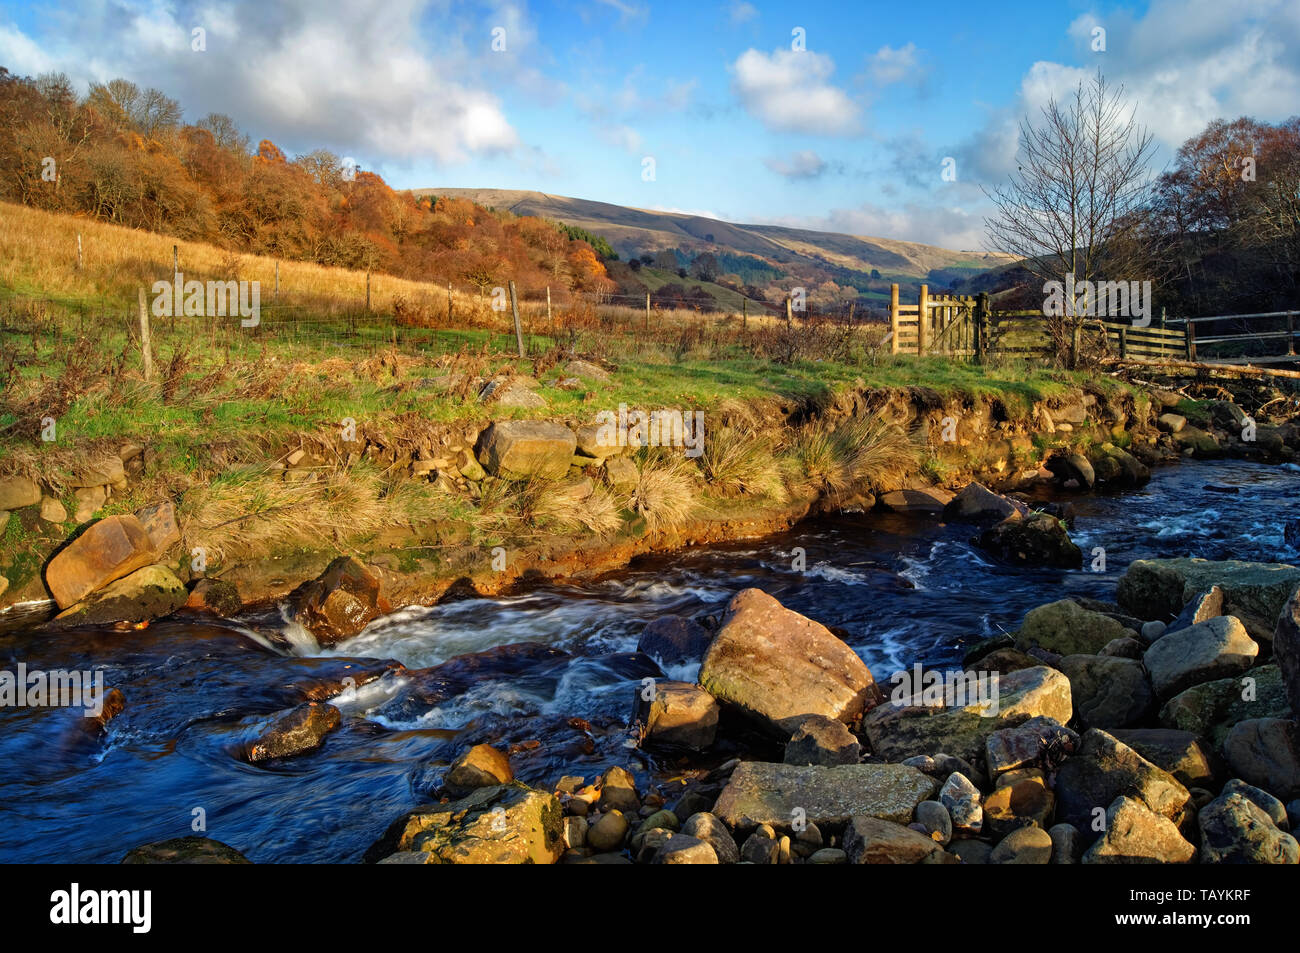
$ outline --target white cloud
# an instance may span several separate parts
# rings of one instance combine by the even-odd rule
[[[751,4],[747,2],[733,2],[730,7],[729,13],[730,19],[733,24],[738,24],[747,22],[758,17],[759,11]]]
[[[788,158],[770,157],[763,159],[765,165],[772,171],[788,179],[814,179],[820,177],[828,167],[826,162],[812,150],[801,150]]]
[[[857,104],[842,90],[827,82],[834,69],[834,62],[829,56],[811,51],[777,50],[769,55],[750,48],[732,64],[733,88],[746,110],[771,129],[830,135],[849,135],[859,131]]]
[[[632,154],[641,154],[643,140],[640,134],[630,127],[625,125],[610,125],[597,128],[598,135],[606,142]]]
[[[844,233],[864,237],[886,238],[929,244],[956,250],[978,250],[983,246],[984,232],[982,213],[953,206],[907,203],[901,207],[889,208],[871,203],[864,203],[856,207],[832,210],[826,216],[781,222],[787,225]]]
[[[910,42],[903,46],[895,49],[887,45],[883,46],[868,59],[868,70],[873,80],[879,85],[886,85],[906,81],[918,84],[924,77],[924,71],[920,65],[917,48],[914,43]]]

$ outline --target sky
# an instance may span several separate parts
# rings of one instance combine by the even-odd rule
[[[21,76],[63,70],[79,88],[121,76],[177,97],[191,122],[212,111],[230,114],[254,142],[267,137],[291,155],[325,147],[380,175],[394,188],[461,187],[524,189],[749,223],[783,224],[972,249],[985,248],[986,187],[1001,183],[1015,166],[1017,124],[1101,69],[1109,83],[1122,84],[1139,120],[1156,136],[1155,170],[1166,167],[1180,144],[1214,119],[1247,115],[1272,123],[1300,113],[1300,0],[1154,0],[1150,3],[1010,2],[810,2],[615,0],[476,2],[319,0],[202,0],[196,3],[137,2],[19,3],[0,1],[0,65]]]

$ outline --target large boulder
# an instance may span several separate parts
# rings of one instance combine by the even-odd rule
[[[479,462],[490,474],[507,479],[519,480],[537,477],[548,479],[558,479],[566,475],[577,447],[577,439],[574,433],[562,424],[533,420],[495,421],[480,436],[477,448]]]
[[[1259,646],[1252,640],[1239,620],[1231,616],[1220,616],[1181,630],[1164,634],[1154,642],[1144,655],[1143,663],[1150,674],[1153,687],[1160,697],[1168,698],[1196,684],[1241,674],[1251,667],[1259,651]]]
[[[367,853],[366,860],[374,862],[400,852],[423,852],[427,864],[504,864],[555,863],[565,850],[561,806],[556,796],[513,782],[506,785],[480,788],[458,801],[420,808],[399,818]]]
[[[1173,697],[1159,711],[1159,720],[1162,726],[1192,732],[1207,738],[1216,747],[1221,746],[1231,728],[1243,720],[1263,718],[1292,718],[1278,665],[1261,665],[1238,677],[1221,679],[1196,685]]]
[[[676,665],[686,662],[695,662],[702,659],[714,636],[699,623],[691,619],[676,615],[666,615],[657,618],[646,624],[638,641],[637,650],[653,658],[662,665]]]
[[[1240,721],[1229,730],[1223,742],[1224,756],[1236,776],[1286,801],[1300,796],[1300,725],[1291,720],[1275,718],[1259,718]]]
[[[1049,717],[1038,716],[1011,727],[989,733],[985,743],[985,764],[990,777],[995,778],[1002,773],[1024,768],[1042,768],[1053,771],[1063,758],[1077,750],[1080,740],[1077,733]]]
[[[803,720],[785,746],[783,763],[797,765],[814,765],[858,764],[860,758],[860,745],[857,739],[843,722],[820,715],[810,715]]]
[[[60,609],[66,609],[108,584],[156,562],[157,553],[145,528],[134,515],[119,515],[105,518],[93,524],[57,554],[46,567],[46,584]]]
[[[445,787],[454,794],[464,795],[479,788],[507,784],[514,779],[508,756],[505,752],[486,744],[471,746],[454,761],[445,779]]]
[[[855,864],[910,864],[956,862],[956,858],[946,854],[941,845],[929,837],[898,823],[870,816],[852,817],[844,833],[844,848],[849,862]]]
[[[40,503],[42,495],[40,487],[36,482],[25,477],[17,476],[0,477],[0,510],[5,512]]]
[[[1190,795],[1187,789],[1170,774],[1140,756],[1136,751],[1099,729],[1091,729],[1082,736],[1079,750],[1064,762],[1058,771],[1055,789],[1057,797],[1057,821],[1072,824],[1086,835],[1093,830],[1094,811],[1105,810],[1120,796],[1141,801],[1148,809],[1180,826],[1184,822],[1191,807]]]
[[[1070,681],[1072,702],[1081,728],[1095,727],[1108,729],[1121,728],[1141,722],[1154,706],[1155,698],[1141,662],[1132,659],[1093,655],[1067,655],[1057,665]]]
[[[645,728],[645,741],[703,751],[713,744],[718,724],[719,706],[713,696],[691,683],[668,681],[655,681],[652,691],[639,687],[633,718]]]
[[[112,583],[58,614],[51,624],[55,626],[69,626],[107,624],[120,621],[139,622],[165,617],[181,607],[187,602],[188,593],[183,583],[165,566],[154,565],[142,568]]]
[[[801,808],[803,820],[820,828],[843,825],[854,816],[872,816],[905,824],[911,821],[916,806],[933,795],[936,783],[917,769],[899,764],[811,765],[803,766],[746,761],[735,768],[712,813],[734,829],[748,830],[766,823],[776,830],[790,830]]]
[[[782,740],[788,739],[807,714],[819,714],[849,723],[880,702],[882,696],[868,668],[856,654],[824,626],[786,608],[761,590],[750,588],[739,593],[731,600],[721,628],[708,649],[698,676],[699,685],[720,701],[745,713]]]
[[[1300,587],[1296,587],[1280,611],[1276,620],[1273,642],[1274,654],[1293,712],[1300,712]]]
[[[1064,521],[1046,513],[1033,513],[1027,516],[1008,518],[984,531],[978,538],[978,545],[1002,561],[1013,565],[1073,569],[1081,568],[1083,560],[1082,551],[1070,540]]]
[[[174,505],[168,500],[139,509],[135,514],[145,529],[156,552],[161,555],[165,553],[175,544],[180,542],[182,537],[177,523]]]
[[[1300,847],[1294,837],[1279,828],[1265,811],[1240,793],[1225,793],[1202,808],[1198,816],[1201,833],[1200,859],[1202,863],[1263,864],[1300,864]]]
[[[1037,607],[1026,614],[1017,639],[1017,646],[1022,652],[1035,645],[1059,655],[1097,655],[1113,640],[1127,637],[1132,633],[1121,622],[1100,612],[1088,610],[1072,599],[1064,599]]]
[[[342,717],[338,708],[325,703],[308,702],[287,711],[254,721],[249,727],[249,737],[240,750],[243,760],[253,763],[294,756],[315,751],[323,745],[325,737],[340,726]]]
[[[1114,729],[1109,732],[1119,741],[1131,748],[1144,758],[1170,774],[1186,787],[1214,788],[1221,773],[1220,762],[1212,748],[1202,744],[1200,736],[1193,732],[1161,728],[1135,728],[1131,729]]]
[[[1145,485],[1150,480],[1150,471],[1147,467],[1126,451],[1110,443],[1104,443],[1093,448],[1090,459],[1095,475],[1097,483],[1111,489],[1130,489]]]
[[[870,740],[873,752],[885,761],[901,761],[915,755],[948,753],[974,763],[983,752],[985,739],[997,730],[1017,725],[1037,716],[1046,716],[1064,725],[1073,715],[1069,679],[1060,672],[1042,665],[997,677],[993,704],[976,703],[950,706],[926,704],[917,700],[890,701],[872,710],[863,720],[863,730]]]
[[[967,522],[979,524],[992,524],[1014,516],[1028,514],[1028,505],[993,492],[981,484],[973,482],[964,487],[944,506],[943,517],[946,522]]]
[[[334,560],[318,578],[302,585],[290,595],[289,601],[293,619],[312,633],[323,646],[335,644],[358,634],[369,622],[391,611],[391,605],[383,595],[381,582],[367,567],[352,557],[344,556]]]
[[[1196,848],[1183,837],[1177,826],[1166,817],[1154,812],[1142,801],[1126,796],[1119,796],[1107,807],[1104,833],[1082,857],[1083,864],[1122,864],[1191,863],[1196,856]]]
[[[910,515],[929,515],[936,516],[944,514],[945,508],[953,498],[952,494],[939,488],[922,488],[897,490],[883,494],[880,498],[880,504],[893,512]]]
[[[1283,606],[1300,583],[1300,567],[1277,563],[1263,563],[1234,560],[1215,561],[1192,558],[1137,560],[1131,563],[1118,585],[1118,601],[1126,609],[1143,618],[1175,618],[1192,598],[1216,585],[1222,588],[1225,598],[1224,611],[1240,618],[1257,638],[1261,637],[1252,624],[1255,620],[1265,625],[1269,637]]]
[[[180,865],[208,864],[223,865],[252,863],[237,850],[223,843],[211,839],[194,836],[187,836],[138,846],[129,851],[122,860],[122,864],[139,864]]]

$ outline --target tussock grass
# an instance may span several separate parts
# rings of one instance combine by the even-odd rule
[[[700,470],[711,489],[725,496],[749,495],[782,502],[788,499],[788,493],[775,452],[776,442],[772,437],[758,434],[751,430],[737,426],[724,428],[706,433],[703,452],[699,458]]]
[[[812,483],[831,495],[840,495],[864,489],[896,485],[917,468],[920,449],[916,442],[899,428],[877,417],[854,418],[830,432],[815,425],[807,425],[799,430],[794,443],[794,455]]]
[[[645,447],[639,450],[632,459],[637,466],[638,480],[627,501],[627,508],[644,519],[649,531],[675,531],[683,527],[701,512],[702,508],[695,483],[695,468],[687,465],[679,451]]]

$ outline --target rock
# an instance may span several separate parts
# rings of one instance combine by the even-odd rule
[[[184,607],[189,610],[212,613],[224,617],[233,616],[242,610],[243,602],[234,583],[212,578],[202,578],[197,581],[189,592]]]
[[[35,482],[22,476],[10,476],[0,478],[0,511],[10,511],[40,503],[42,496],[40,486]]]
[[[1034,825],[1045,829],[1049,826],[1055,803],[1055,796],[1046,783],[1045,775],[1037,769],[1022,769],[1003,776],[997,788],[984,799],[983,806],[985,829],[997,835],[1004,835],[1020,827]]]
[[[1052,839],[1045,830],[1039,827],[1030,826],[1017,828],[1001,840],[994,848],[989,858],[990,864],[1047,864],[1051,862],[1053,847]]]
[[[1241,793],[1226,792],[1201,810],[1198,818],[1201,830],[1200,861],[1204,863],[1300,864],[1300,845],[1293,836],[1278,828],[1265,810]]]
[[[1190,807],[1190,795],[1186,788],[1171,775],[1143,758],[1135,751],[1099,729],[1090,729],[1082,737],[1078,752],[1067,759],[1058,771],[1055,787],[1058,820],[1072,824],[1085,834],[1092,829],[1095,808],[1111,805],[1121,795],[1141,801],[1152,811],[1179,826],[1184,822]]]
[[[1090,489],[1094,486],[1096,479],[1095,473],[1091,464],[1086,457],[1078,453],[1062,453],[1051,456],[1045,464],[1046,468],[1062,482],[1074,481],[1080,489]]]
[[[463,796],[478,788],[495,786],[511,782],[514,778],[507,754],[487,744],[480,744],[472,747],[458,757],[453,763],[445,779],[445,786],[453,795]]]
[[[169,500],[137,510],[135,515],[144,527],[156,552],[160,555],[164,554],[174,545],[181,541],[181,534],[176,522],[174,506]]]
[[[741,861],[761,865],[771,865],[777,863],[779,851],[779,841],[775,832],[769,825],[762,824],[744,842],[740,849]]]
[[[846,864],[848,861],[847,854],[842,849],[836,848],[822,848],[813,853],[808,859],[808,864],[823,865],[831,865]]]
[[[920,803],[915,810],[916,821],[925,828],[931,838],[941,845],[946,845],[951,841],[954,831],[953,821],[947,807],[940,801],[928,800]]]
[[[910,864],[942,862],[943,848],[931,838],[897,823],[874,817],[863,816],[852,818],[845,830],[843,848],[850,864]]]
[[[1112,640],[1105,645],[1098,654],[1105,657],[1112,658],[1132,659],[1140,661],[1145,649],[1144,643],[1137,638],[1129,637],[1123,637]]]
[[[667,810],[654,811],[650,806],[642,807],[642,812],[651,811],[641,822],[632,836],[630,844],[633,852],[637,851],[650,831],[661,830],[676,832],[680,829],[680,823],[674,812]]]
[[[682,833],[708,843],[712,848],[719,864],[734,864],[740,861],[739,849],[726,825],[712,813],[700,812],[691,816],[682,827]]]
[[[331,704],[308,702],[263,720],[251,726],[252,736],[242,749],[243,760],[254,764],[277,758],[286,758],[314,751],[322,746],[325,736],[339,727],[342,720],[341,712]]]
[[[910,515],[938,516],[943,514],[947,504],[953,500],[952,494],[938,488],[898,490],[883,494],[879,499],[880,503],[894,512]]]
[[[1300,714],[1300,587],[1296,587],[1277,615],[1273,641],[1273,650],[1292,711]]]
[[[135,516],[110,516],[93,524],[52,558],[45,570],[46,584],[60,609],[66,609],[102,587],[156,562],[157,556],[145,529]]]
[[[638,641],[637,650],[653,658],[662,665],[674,665],[702,660],[714,636],[699,623],[681,616],[668,615],[656,618],[645,626]]]
[[[1167,433],[1174,434],[1178,433],[1186,426],[1188,422],[1186,418],[1180,415],[1172,413],[1167,413],[1160,415],[1157,419],[1157,425],[1159,429]]]
[[[1240,721],[1229,730],[1223,742],[1223,751],[1230,768],[1236,776],[1284,800],[1289,800],[1300,795],[1300,728],[1295,721],[1275,718],[1259,718]]]
[[[938,797],[939,801],[949,814],[954,831],[963,833],[976,834],[981,832],[983,825],[983,813],[979,790],[964,774],[954,772],[940,789]]]
[[[1158,620],[1151,620],[1143,624],[1141,631],[1141,638],[1148,646],[1165,633],[1167,626],[1165,622]]]
[[[569,361],[564,365],[563,372],[566,377],[572,377],[587,378],[597,380],[605,380],[609,379],[609,373],[597,365],[581,359],[574,359]]]
[[[0,597],[6,592],[9,585],[9,582],[7,578],[3,576],[0,576]]]
[[[478,459],[488,473],[507,479],[520,480],[535,476],[545,479],[559,479],[565,476],[577,446],[576,435],[562,424],[533,420],[495,421],[480,436],[477,449]]]
[[[247,864],[252,863],[238,851],[227,845],[212,839],[194,836],[188,836],[144,845],[132,849],[123,857],[122,864]]]
[[[880,702],[881,695],[869,669],[851,649],[820,624],[786,608],[759,589],[745,589],[731,600],[721,628],[709,648],[699,672],[699,685],[720,701],[733,706],[781,738],[790,738],[805,715],[816,714],[852,723],[864,712]]]
[[[981,840],[972,839],[956,840],[948,847],[949,853],[957,857],[964,864],[987,865],[990,861],[993,845]]]
[[[605,478],[611,488],[627,490],[636,487],[640,479],[640,472],[635,464],[631,459],[624,457],[615,457],[605,461]]]
[[[41,519],[54,524],[60,524],[67,521],[68,517],[66,509],[60,501],[52,497],[42,497],[39,514]]]
[[[1216,747],[1221,746],[1229,730],[1242,720],[1254,718],[1292,718],[1279,670],[1276,665],[1262,665],[1237,678],[1221,679],[1193,686],[1168,701],[1158,714],[1162,726],[1193,732],[1209,739]]]
[[[819,715],[809,715],[803,719],[785,747],[784,763],[795,765],[822,765],[855,764],[860,760],[860,743],[842,722]]]
[[[1199,736],[1193,732],[1158,728],[1139,728],[1135,729],[1115,729],[1110,732],[1116,739],[1134,750],[1142,757],[1173,776],[1187,788],[1214,786],[1219,772],[1212,752],[1201,745]]]
[[[564,816],[562,823],[562,830],[564,842],[567,848],[574,849],[581,849],[585,847],[588,828],[588,824],[583,817],[575,816]]]
[[[1139,723],[1154,709],[1155,698],[1142,663],[1135,660],[1093,655],[1068,655],[1061,659],[1060,669],[1070,681],[1072,702],[1080,727],[1120,728]]]
[[[1177,617],[1165,627],[1164,632],[1175,631],[1207,621],[1212,618],[1227,614],[1225,596],[1221,587],[1214,585],[1207,590],[1194,596],[1182,609]]]
[[[1051,864],[1074,864],[1079,862],[1082,848],[1079,831],[1072,825],[1067,823],[1055,824],[1047,830],[1052,842],[1052,849]]]
[[[1044,513],[1035,513],[1022,518],[1009,518],[984,531],[978,539],[979,546],[1004,562],[1014,565],[1076,569],[1082,566],[1082,552],[1070,539],[1064,523],[1055,517]]]
[[[1209,433],[1190,424],[1186,424],[1177,432],[1172,435],[1176,447],[1181,450],[1186,450],[1197,459],[1210,459],[1220,456],[1222,452],[1217,439]]]
[[[1040,606],[1027,613],[1022,623],[1016,645],[1023,651],[1035,644],[1062,656],[1077,655],[1096,655],[1113,640],[1128,637],[1132,634],[1120,622],[1101,613],[1085,609],[1072,599],[1065,599]]]
[[[632,720],[646,727],[645,741],[652,743],[670,745],[703,751],[712,745],[716,734],[720,707],[712,696],[692,683],[668,681],[656,681],[651,694],[644,688],[639,688]]]
[[[1054,770],[1062,758],[1074,752],[1080,743],[1079,735],[1052,718],[1039,716],[1017,725],[991,733],[985,742],[985,763],[991,776],[995,777],[1005,772],[1026,767],[1044,767]]]
[[[1286,829],[1289,825],[1286,807],[1280,800],[1262,789],[1246,783],[1240,779],[1235,778],[1228,781],[1224,786],[1221,793],[1222,796],[1237,794],[1244,797],[1262,810],[1279,829]]]
[[[916,805],[933,795],[935,783],[916,769],[896,764],[813,765],[801,766],[744,761],[736,768],[714,807],[713,813],[732,829],[748,829],[765,823],[776,829],[789,830],[799,808],[803,810],[803,819],[822,828],[845,824],[850,816],[865,815],[884,818],[904,824],[910,822]]]
[[[481,402],[490,402],[502,407],[513,408],[539,409],[546,407],[546,401],[542,396],[535,393],[532,388],[536,386],[536,382],[530,378],[511,377],[501,376],[488,381],[480,391],[478,397]]]
[[[93,516],[107,501],[107,491],[105,487],[95,487],[78,489],[74,491],[74,497],[78,503],[73,519],[79,524],[90,520]]]
[[[1013,516],[1028,514],[1028,506],[991,491],[979,483],[970,483],[946,504],[943,510],[943,517],[946,522],[996,523]]]
[[[1196,857],[1196,848],[1182,837],[1177,827],[1168,818],[1153,812],[1142,801],[1120,795],[1107,807],[1105,832],[1083,856],[1083,864],[1189,863]]]
[[[110,485],[117,486],[125,483],[126,475],[121,458],[115,455],[108,455],[81,468],[64,481],[71,489]]]
[[[676,834],[670,838],[655,854],[651,863],[656,864],[716,864],[720,862],[712,846],[704,841],[684,834]]]
[[[1013,648],[1003,648],[994,651],[982,657],[975,666],[968,667],[967,671],[976,671],[989,673],[996,672],[1001,675],[1005,675],[1028,668],[1036,667],[1042,664],[1039,659]]]
[[[1097,483],[1112,489],[1117,488],[1136,488],[1144,485],[1150,480],[1150,472],[1147,467],[1126,451],[1110,443],[1104,443],[1093,448],[1091,459]]]
[[[1073,715],[1068,677],[1043,665],[998,677],[996,707],[976,703],[962,707],[936,707],[924,705],[897,705],[891,701],[872,710],[863,720],[863,730],[869,739],[875,754],[885,760],[898,760],[915,755],[948,752],[971,762],[975,762],[983,751],[985,739],[994,731],[1015,725],[1041,715],[1065,724]]]
[[[565,851],[560,804],[553,795],[532,789],[517,782],[506,785],[477,789],[461,800],[417,809],[399,818],[367,853],[366,860],[377,860],[399,851],[417,851],[429,854],[429,863],[456,864],[486,864],[555,863]]]
[[[1192,598],[1216,585],[1221,586],[1225,601],[1222,612],[1230,613],[1245,622],[1255,619],[1267,622],[1270,635],[1283,606],[1300,583],[1300,568],[1283,564],[1248,562],[1233,560],[1213,561],[1201,559],[1134,560],[1118,584],[1119,603],[1137,614],[1169,618],[1175,617]]]
[[[343,556],[335,559],[318,578],[302,585],[290,595],[289,600],[293,619],[310,631],[324,647],[332,645],[357,635],[369,622],[391,611],[391,606],[383,594],[381,583],[368,567],[352,557]]]
[[[588,829],[586,837],[588,844],[597,851],[616,851],[620,849],[630,830],[630,823],[622,812],[616,809],[611,809],[600,816],[595,823]]]
[[[615,766],[606,770],[600,780],[599,806],[601,810],[617,809],[630,814],[635,814],[642,805],[636,791],[634,776],[624,768]]]
[[[1152,644],[1143,657],[1143,663],[1150,674],[1154,689],[1162,698],[1168,698],[1194,685],[1243,673],[1252,666],[1260,647],[1250,638],[1241,622],[1232,616],[1220,616],[1199,624],[1166,634]]]
[[[140,569],[94,593],[84,600],[59,613],[50,625],[60,627],[107,624],[120,621],[139,622],[168,616],[186,603],[187,595],[184,585],[169,569],[160,564]]]
[[[1300,827],[1300,797],[1289,802],[1286,806],[1288,822],[1291,827]]]
[[[940,752],[933,755],[920,755],[909,758],[901,762],[905,765],[916,768],[938,783],[944,782],[954,773],[960,773],[975,783],[977,787],[982,786],[983,776],[968,762],[955,756]]]

